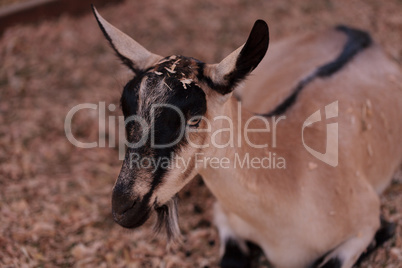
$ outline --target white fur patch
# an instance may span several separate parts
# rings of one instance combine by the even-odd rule
[[[156,209],[157,215],[157,222],[155,223],[154,230],[156,233],[160,233],[163,228],[166,233],[167,238],[169,243],[180,243],[181,239],[180,229],[178,223],[177,196],[175,196],[166,203],[160,207]]]

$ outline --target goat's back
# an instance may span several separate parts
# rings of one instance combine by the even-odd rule
[[[302,123],[315,111],[323,108],[334,101],[338,101],[339,109],[337,121],[339,125],[339,151],[340,165],[350,166],[346,169],[357,177],[362,176],[368,179],[377,192],[381,192],[388,184],[393,174],[399,167],[402,161],[402,80],[401,69],[387,57],[380,47],[374,43],[356,55],[344,66],[329,77],[314,79],[304,87],[294,103],[288,108],[284,114],[288,119],[283,122],[285,130],[277,135],[288,135],[285,133],[297,133],[284,137],[278,137],[284,144],[278,146],[286,146],[286,138],[301,139]],[[295,37],[271,45],[265,58],[238,93],[244,105],[254,112],[265,113],[271,111],[290,95],[300,81],[307,77],[319,67],[334,60],[340,53],[347,40],[347,36],[342,31],[330,30],[326,32]],[[326,131],[326,124],[321,124],[314,127],[309,139],[307,134],[306,143],[315,148],[325,145]],[[293,154],[297,154],[293,148],[288,148]]]

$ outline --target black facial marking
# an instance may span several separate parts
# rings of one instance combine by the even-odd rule
[[[173,92],[168,97],[166,103],[180,109],[184,116],[183,120],[181,120],[180,116],[176,111],[169,108],[162,107],[158,114],[159,114],[155,122],[155,138],[156,144],[167,144],[177,139],[180,134],[180,132],[185,126],[186,121],[193,116],[200,115],[204,115],[206,111],[206,104],[205,93],[194,83],[187,84],[185,89],[175,90],[182,87],[182,83],[173,78],[167,77],[165,81],[168,87],[174,88]]]
[[[134,228],[142,225],[149,217],[151,210],[148,204],[148,200],[144,198],[141,201],[139,197],[133,199],[131,190],[134,184],[133,180],[128,179],[131,175],[132,169],[128,168],[129,162],[125,158],[119,177],[113,190],[112,201],[112,212],[114,220],[122,226],[126,228]]]
[[[137,113],[138,105],[138,92],[140,83],[143,78],[143,74],[139,74],[141,75],[137,75],[131,80],[126,84],[123,90],[122,95],[120,99],[120,103],[124,117],[126,118]]]
[[[127,140],[132,143],[138,142],[143,135],[147,135],[145,144],[135,148],[127,148],[126,156],[118,179],[115,186],[112,199],[113,215],[116,222],[127,228],[134,228],[140,226],[147,220],[154,209],[158,212],[158,223],[155,230],[161,230],[162,224],[170,238],[175,239],[178,235],[176,199],[172,199],[165,204],[159,204],[157,199],[151,204],[151,198],[156,189],[161,186],[165,176],[169,171],[169,167],[166,163],[172,160],[173,153],[177,152],[186,144],[185,135],[179,136],[181,131],[186,129],[186,121],[195,115],[204,116],[207,109],[205,92],[197,85],[197,76],[198,68],[195,59],[178,56],[172,56],[162,60],[157,64],[138,74],[125,85],[121,98],[121,108],[126,119],[133,115],[139,116],[148,124],[147,131],[143,133],[140,124],[134,121],[126,125]],[[142,159],[147,158],[155,160],[149,167],[130,166],[132,153],[137,155]],[[149,184],[149,189],[144,196],[138,196],[135,191],[136,185],[136,179],[143,179],[142,185]],[[182,121],[178,112],[168,107],[155,108],[152,104],[164,104],[173,106],[180,110],[184,117]],[[156,148],[152,143],[152,133],[156,145],[165,145],[177,140],[177,142],[163,148]],[[165,165],[157,164],[160,159],[164,161]]]
[[[328,63],[317,68],[312,74],[301,80],[292,92],[294,92],[289,96],[280,104],[272,111],[264,115],[267,116],[271,116],[284,114],[296,101],[299,94],[305,87],[308,84],[312,81],[317,78],[324,78],[332,75],[341,69],[349,62],[353,59],[353,57],[371,45],[372,41],[370,35],[366,32],[344,26],[339,26],[335,29],[344,32],[347,36],[347,41],[338,57],[329,63]]]
[[[181,130],[186,128],[185,122],[191,117],[197,115],[204,115],[206,111],[206,98],[205,94],[198,86],[191,82],[186,89],[174,90],[175,92],[169,96],[167,103],[180,109],[185,117],[183,122],[181,121],[179,115],[174,111],[168,108],[164,108],[155,122],[155,144],[168,144],[176,140],[180,136]],[[187,144],[187,142],[183,135],[178,143],[166,148],[155,148],[153,151],[157,157],[171,157],[173,153],[177,153],[181,147]],[[158,184],[166,172],[166,170],[161,167],[157,168],[153,183]],[[176,89],[181,87],[181,83],[173,78],[165,80],[170,87]]]
[[[178,152],[186,143],[184,132],[187,120],[194,116],[203,116],[206,112],[207,107],[206,102],[206,96],[203,90],[197,85],[198,61],[193,59],[175,55],[163,59],[156,65],[134,77],[124,88],[121,99],[121,105],[125,118],[134,115],[138,115],[143,116],[152,129],[147,138],[147,143],[142,147],[129,150],[143,156],[151,156],[155,159],[166,159],[171,157],[173,153]],[[161,166],[157,166],[152,174],[151,191],[144,196],[144,199],[149,199],[153,192],[162,181],[162,179],[168,170]],[[138,123],[134,123],[126,126],[127,134],[127,140],[134,143],[139,141],[142,131]],[[172,105],[182,112],[185,117],[181,119],[180,115],[173,109],[165,106],[154,108],[152,104]],[[164,148],[155,148],[151,143],[151,132],[153,135],[153,140],[155,145],[164,145],[176,142],[172,145]],[[139,102],[139,94],[145,99],[149,98],[150,100],[141,100],[141,108]],[[154,115],[154,120],[151,119],[153,113]],[[143,85],[140,84],[145,81]]]

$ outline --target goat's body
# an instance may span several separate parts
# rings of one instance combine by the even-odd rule
[[[113,190],[112,208],[115,221],[126,228],[134,228],[143,224],[154,210],[158,213],[157,229],[164,225],[169,238],[177,237],[178,231],[175,196],[197,173],[202,175],[207,185],[218,199],[215,212],[222,247],[235,250],[221,261],[224,267],[244,267],[248,262],[233,262],[232,257],[247,256],[246,239],[261,246],[271,263],[277,268],[350,268],[369,245],[380,226],[380,208],[378,194],[384,190],[402,161],[402,83],[401,70],[385,56],[366,33],[345,27],[319,34],[293,38],[274,45],[240,92],[243,105],[239,105],[231,95],[237,84],[259,65],[267,50],[269,41],[268,25],[262,20],[256,21],[246,43],[217,64],[206,64],[192,58],[175,55],[165,58],[150,52],[102,18],[94,9],[100,27],[118,56],[136,75],[124,88],[121,100],[128,139],[135,146],[129,146],[122,168]],[[169,165],[160,165],[147,160],[148,166],[132,165],[132,154],[144,159],[159,160],[168,158]],[[172,159],[186,159],[187,166],[173,165]],[[270,117],[257,117],[248,110],[259,113],[270,113]],[[150,135],[156,142],[147,141]],[[226,166],[216,165],[217,160]]]
[[[242,240],[250,240],[260,245],[275,267],[306,267],[327,253],[342,260],[342,267],[350,267],[371,241],[379,225],[379,194],[387,187],[394,173],[402,162],[402,81],[400,69],[386,57],[377,45],[371,45],[335,74],[325,79],[315,79],[305,87],[295,103],[285,114],[286,118],[277,124],[277,147],[267,149],[286,159],[286,169],[252,170],[246,169],[218,170],[202,173],[206,183],[221,203],[216,208],[217,224],[219,229],[229,229],[232,234],[221,235],[222,239],[235,235]],[[297,83],[321,65],[335,58],[346,41],[345,36],[336,30],[321,34],[296,38],[273,45],[266,57],[251,76],[239,93],[244,105],[254,112],[265,113],[271,110],[287,96]],[[335,168],[321,162],[307,152],[302,143],[301,134],[304,121],[313,113],[338,100],[339,116],[331,121],[339,124],[339,164]],[[325,151],[326,127],[325,123],[316,123],[305,130],[305,143],[319,151]],[[249,149],[235,148],[235,154],[245,154]],[[227,112],[236,119],[235,104]],[[243,113],[243,123],[252,115]],[[255,128],[263,127],[256,123]]]
[[[356,57],[340,71],[328,78],[315,80],[306,86],[297,102],[286,115],[288,120],[283,121],[283,127],[287,131],[300,132],[303,121],[313,112],[334,101],[339,101],[339,116],[337,121],[339,125],[339,151],[349,162],[353,159],[359,162],[353,164],[356,174],[365,176],[378,193],[382,192],[388,184],[393,174],[402,162],[402,80],[401,69],[387,57],[380,47],[374,44]],[[341,50],[346,40],[346,36],[340,32],[334,30],[325,33],[300,37],[287,41],[283,41],[271,47],[270,52],[256,69],[253,76],[246,82],[247,93],[241,97],[243,105],[254,112],[263,113],[273,109],[283,99],[287,96],[298,81],[305,77],[319,66],[334,59]],[[325,140],[326,130],[324,124],[315,131],[322,132],[323,137],[321,141]],[[320,134],[313,133],[314,139],[320,140]],[[356,152],[356,144],[360,144],[360,151]]]

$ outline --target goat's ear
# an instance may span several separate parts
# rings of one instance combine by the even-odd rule
[[[130,37],[116,28],[108,22],[101,16],[92,4],[92,9],[101,30],[108,41],[119,57],[123,62],[127,66],[136,73],[138,73],[150,67],[163,57],[152,53],[147,50],[142,46]]]
[[[204,74],[209,81],[212,88],[222,94],[226,94],[232,92],[238,83],[244,79],[250,72],[256,68],[265,55],[268,48],[269,40],[269,31],[267,23],[262,20],[257,20],[254,25],[248,38],[245,44],[233,52],[218,64],[208,65],[205,67]]]

